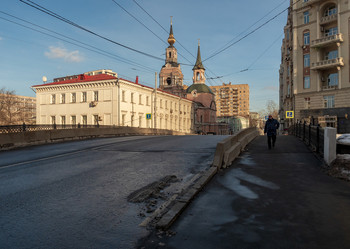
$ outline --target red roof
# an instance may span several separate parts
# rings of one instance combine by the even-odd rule
[[[92,75],[87,75],[81,74],[76,78],[74,79],[64,80],[56,82],[47,83],[39,85],[35,85],[32,87],[37,87],[54,85],[67,84],[74,83],[78,83],[94,81],[108,80],[117,79],[117,77],[106,74]]]
[[[80,74],[74,79],[64,80],[56,82],[47,83],[39,85],[34,85],[33,87],[49,86],[54,85],[69,84],[74,83],[78,83],[95,81],[108,80],[117,79],[117,77],[105,74],[93,75],[88,75]],[[152,89],[154,88],[144,85],[128,80],[121,78],[119,79],[147,88]],[[158,87],[157,91],[159,91],[168,94],[178,97],[177,95],[176,95],[160,89]],[[192,101],[186,98],[182,98],[190,101]]]

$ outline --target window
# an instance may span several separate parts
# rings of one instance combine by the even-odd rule
[[[309,22],[309,11],[307,11],[303,13],[304,15],[304,24],[308,24]]]
[[[76,103],[76,93],[71,93],[71,103]]]
[[[61,97],[60,103],[63,104],[65,103],[65,94],[63,93],[62,92]]]
[[[82,92],[82,102],[87,102],[87,92]]]
[[[149,106],[149,96],[146,96],[146,105]]]
[[[93,101],[98,101],[99,100],[99,96],[98,91],[94,91],[94,96]]]
[[[131,103],[134,103],[134,93],[131,93]]]
[[[55,116],[51,116],[51,124],[56,124],[56,117]]]
[[[310,76],[305,76],[304,79],[304,89],[309,89],[310,87]]]
[[[287,95],[290,96],[291,92],[291,88],[289,83],[287,86]]]
[[[139,127],[142,127],[142,116],[140,114],[139,119]]]
[[[304,99],[305,107],[304,105],[305,109],[310,109],[310,97],[306,98],[304,98]]]
[[[126,114],[122,114],[122,126],[125,126],[125,120]]]
[[[325,17],[337,14],[337,9],[335,5],[331,6],[325,10],[324,15]]]
[[[71,123],[72,125],[76,125],[76,116],[71,116]]]
[[[310,54],[305,54],[304,57],[304,67],[310,67]]]
[[[322,97],[324,98],[324,107],[327,108],[334,108],[334,96],[326,96]]]
[[[327,36],[325,37],[334,35],[338,34],[338,27],[330,27],[332,28],[325,29],[325,36]]]
[[[337,86],[338,84],[338,73],[332,73],[334,74],[329,74],[327,78],[328,87],[329,86]]]
[[[338,58],[338,50],[332,50],[334,51],[329,51],[326,55],[325,60],[330,60]]]
[[[61,116],[61,122],[62,126],[65,126],[66,124],[66,117],[65,116]]]
[[[161,98],[160,101],[160,108],[163,108],[163,102]]]
[[[86,115],[82,115],[82,123],[85,127],[87,124],[87,116]]]
[[[142,105],[142,95],[140,93],[139,98],[139,104]]]
[[[122,91],[122,102],[126,102],[125,97],[125,91]]]
[[[53,94],[51,96],[51,102],[50,100],[51,104],[55,104],[56,102],[56,96],[57,95]]]
[[[309,45],[310,43],[310,33],[308,32],[306,33],[304,33],[304,45]]]
[[[97,115],[93,115],[94,125],[99,125],[99,116]]]
[[[134,115],[131,115],[131,127],[135,126],[134,125]]]
[[[168,101],[166,99],[165,104],[165,109],[168,109]]]

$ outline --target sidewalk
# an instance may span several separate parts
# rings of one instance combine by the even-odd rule
[[[350,183],[333,178],[325,174],[321,168],[322,163],[315,156],[301,141],[292,136],[277,136],[276,148],[271,150],[267,149],[266,137],[261,136],[256,139],[248,146],[246,151],[240,155],[228,169],[220,171],[189,206],[167,233],[154,233],[148,238],[140,242],[139,248],[172,248],[177,249],[250,248],[255,249],[264,248],[268,249],[283,248],[350,248]]]

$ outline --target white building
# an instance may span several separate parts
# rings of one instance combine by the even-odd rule
[[[193,102],[187,99],[162,91],[158,89],[156,95],[153,88],[133,82],[118,77],[118,75],[110,70],[97,70],[78,75],[68,76],[56,79],[51,83],[46,83],[31,87],[36,90],[37,104],[37,124],[78,125],[106,125],[127,126],[145,128],[151,128],[166,129],[191,133],[193,130]],[[147,114],[151,114],[152,119],[146,119]]]

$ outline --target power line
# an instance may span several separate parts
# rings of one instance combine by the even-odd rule
[[[82,30],[107,41],[127,49],[132,51],[146,56],[155,59],[159,60],[163,60],[163,59],[150,54],[131,47],[125,45],[108,38],[88,29],[81,26],[68,19],[65,18],[54,12],[49,10],[38,4],[30,0],[19,0],[23,3],[26,4],[31,7],[36,9],[55,18],[66,23]]]
[[[135,0],[133,0],[136,5],[142,10],[157,24],[167,33],[169,32],[150,14]],[[196,58],[195,55],[194,55],[181,44],[180,41],[177,40],[177,43],[186,51],[192,56],[195,58]]]
[[[149,13],[135,0],[133,0],[138,7],[142,10],[158,25],[167,33],[169,32]],[[182,48],[183,48],[190,54],[195,58],[196,58],[193,54],[182,45],[178,39],[177,42]],[[216,78],[218,78],[216,74],[214,73],[207,67],[206,69],[212,73]],[[191,62],[188,59],[179,53],[182,57],[184,57],[187,61]],[[185,64],[179,63],[182,65],[187,65],[189,64]],[[209,78],[207,72],[206,74],[207,76],[210,80],[210,76]],[[211,85],[212,85],[210,81],[207,82]],[[115,0],[111,0],[114,2],[115,2]],[[194,64],[190,65],[188,66],[194,66],[192,65]],[[134,18],[136,19],[135,16]],[[142,25],[144,26],[143,23]],[[223,81],[222,82],[223,84]]]
[[[282,36],[282,34],[278,36],[277,39],[274,40],[260,55],[246,68],[236,72],[224,75],[219,77],[219,78],[223,78],[231,75],[244,72],[248,71],[252,71],[251,67],[261,58],[263,57],[268,50],[270,50],[273,45],[278,41],[279,41]]]
[[[71,40],[71,41],[58,37],[28,26],[19,23],[8,19],[3,17],[0,17],[0,19],[4,20],[11,23],[15,24],[34,31],[54,38],[71,44],[85,49],[99,54],[105,56],[122,62],[136,67],[139,67],[150,72],[154,72],[154,69],[148,67],[143,65],[124,58],[114,54],[109,53],[109,52],[83,42],[77,40],[67,36],[41,26],[15,16],[2,11],[0,11],[0,13],[4,14],[11,17],[39,28],[50,32],[59,35],[68,39]],[[79,45],[78,43],[85,45],[83,46]],[[73,41],[75,42],[70,42]]]
[[[275,19],[289,9],[291,7],[288,7],[277,14],[259,26],[242,37],[236,41],[232,43],[224,48],[215,53],[204,60],[203,61],[203,62],[212,58],[223,52],[229,48],[236,44],[244,39],[257,31],[269,23],[273,20]],[[294,5],[300,1],[302,0],[298,0],[292,5]]]
[[[154,35],[161,41],[165,44],[167,45],[167,42],[165,41],[159,36],[149,28],[136,17],[133,15],[117,2],[114,0],[112,0],[112,1],[128,14],[133,18],[140,24]],[[189,60],[184,56],[180,53],[179,52],[177,53],[181,56],[190,63],[192,62]],[[184,65],[188,65],[190,64],[182,64]],[[193,65],[189,65],[191,66],[193,66]],[[183,63],[179,63],[181,64]]]
[[[219,51],[220,51],[220,49],[224,48],[232,42],[237,38],[243,34],[248,30],[255,26],[258,23],[270,14],[275,10],[285,3],[286,2],[291,0],[283,0],[283,1],[270,11],[266,14],[251,25],[236,36],[229,41],[223,46],[221,47],[223,48],[218,49],[213,53],[215,53]]]

